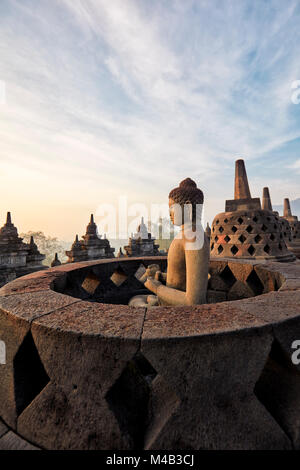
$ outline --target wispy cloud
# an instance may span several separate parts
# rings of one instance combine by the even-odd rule
[[[195,178],[204,189],[208,200],[214,201],[210,208],[209,218],[222,209],[218,204],[231,194],[233,161],[238,155],[254,162],[263,162],[273,168],[263,186],[276,182],[283,163],[275,163],[272,154],[284,147],[282,158],[288,159],[285,168],[287,178],[288,167],[298,162],[288,158],[288,144],[300,137],[299,109],[291,103],[291,83],[299,78],[300,61],[298,52],[300,11],[298,0],[259,2],[230,0],[215,2],[200,0],[171,1],[95,0],[54,0],[50,2],[2,0],[0,7],[0,79],[6,82],[7,105],[0,107],[1,160],[12,180],[15,167],[30,169],[41,196],[46,200],[55,181],[58,197],[63,201],[65,184],[72,192],[74,204],[86,196],[91,206],[123,191],[143,200],[162,199],[178,180],[188,175]],[[48,176],[49,184],[40,185],[36,173]]]
[[[297,160],[292,164],[288,166],[290,167],[288,168],[294,169],[292,170],[296,170],[297,173],[300,174],[300,159],[299,159]]]

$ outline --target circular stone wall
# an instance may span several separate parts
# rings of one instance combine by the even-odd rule
[[[220,302],[190,307],[173,307],[133,308],[126,305],[99,302],[98,292],[106,293],[105,301],[114,298],[120,288],[120,299],[125,302],[122,286],[135,291],[133,278],[140,267],[155,263],[166,266],[166,258],[104,260],[65,265],[29,275],[9,283],[0,290],[0,340],[6,344],[6,364],[0,365],[0,448],[13,438],[23,445],[49,449],[160,449],[164,450],[189,449],[279,449],[300,448],[300,366],[291,363],[292,343],[300,337],[300,262],[289,263],[231,262],[211,260],[210,290]]]

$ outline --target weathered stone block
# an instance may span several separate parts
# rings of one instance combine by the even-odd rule
[[[105,396],[121,374],[126,365],[138,351],[144,316],[144,309],[132,309],[124,306],[111,306],[84,302],[80,302],[35,321],[32,326],[32,334],[45,369],[51,381],[21,415],[18,420],[18,432],[33,442],[40,442],[45,448],[60,449],[108,449],[112,446],[121,449],[128,449],[128,441],[121,431],[117,420],[110,408]]]
[[[0,439],[0,450],[23,450],[21,451],[28,450],[39,450],[39,449],[23,439],[19,436],[11,431],[10,431],[1,438]]]

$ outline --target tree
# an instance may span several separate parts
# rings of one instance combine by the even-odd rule
[[[29,243],[32,235],[38,248],[41,253],[46,255],[46,257],[42,264],[50,266],[55,256],[55,253],[58,253],[58,256],[61,262],[66,262],[67,258],[65,254],[65,250],[69,248],[69,243],[59,240],[55,237],[46,236],[41,230],[36,232],[32,231],[28,231],[27,233],[21,233],[20,236],[25,243]]]

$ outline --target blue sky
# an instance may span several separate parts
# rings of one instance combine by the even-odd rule
[[[284,197],[300,198],[299,180],[300,170],[300,106],[291,102],[291,84],[300,78],[300,1],[293,0],[80,0],[0,0],[0,80],[6,84],[6,104],[0,104],[0,170],[2,175],[0,189],[0,219],[10,209],[20,231],[38,230],[70,240],[76,232],[82,234],[90,214],[102,203],[116,203],[119,195],[127,195],[131,202],[165,202],[169,191],[187,176],[194,178],[205,194],[205,219],[211,222],[216,213],[224,211],[225,200],[233,197],[234,160],[245,158],[252,196],[261,196],[263,186],[269,186],[274,205],[281,203]]]

